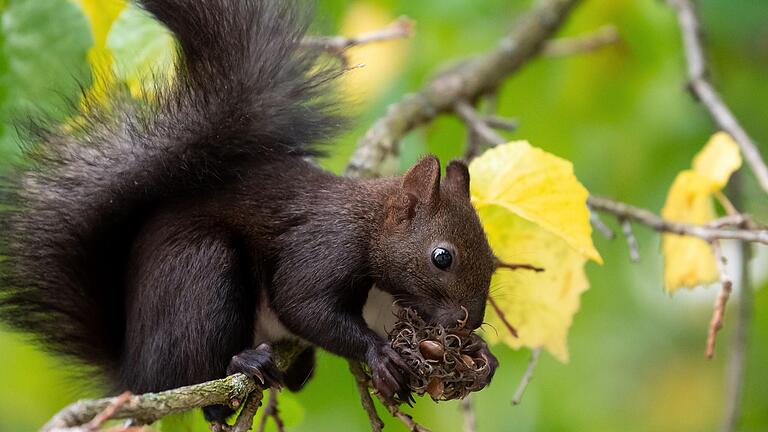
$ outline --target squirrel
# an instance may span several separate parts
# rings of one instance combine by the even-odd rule
[[[98,368],[117,391],[158,391],[215,379],[240,371],[267,385],[299,390],[313,373],[316,347],[368,364],[374,387],[387,398],[409,399],[408,367],[380,334],[363,319],[363,307],[391,313],[393,298],[399,306],[414,308],[426,321],[448,325],[461,321],[474,330],[482,324],[495,260],[478,217],[470,202],[468,165],[458,160],[447,164],[442,182],[439,159],[426,155],[401,177],[364,180],[332,175],[310,161],[346,122],[331,87],[341,72],[316,51],[300,45],[311,19],[302,2],[279,0],[139,0],[138,5],[173,32],[179,47],[172,81],[152,86],[152,95],[136,99],[125,90],[115,89],[106,102],[87,99],[77,105],[76,119],[64,127],[30,119],[24,145],[28,160],[0,184],[0,315],[10,326],[34,334],[43,348]],[[276,369],[269,344],[294,337],[310,344],[286,371]],[[206,419],[221,422],[233,412],[225,407],[206,407]],[[390,295],[389,301],[373,307],[365,303],[376,290]],[[496,369],[498,363],[483,341],[478,347]]]

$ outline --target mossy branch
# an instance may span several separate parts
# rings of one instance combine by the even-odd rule
[[[253,379],[242,374],[235,374],[221,379],[156,393],[148,393],[130,396],[110,415],[110,419],[126,419],[135,424],[150,424],[168,415],[212,405],[225,405],[236,408],[248,399],[256,408],[260,404],[263,390]],[[115,404],[119,397],[90,400],[84,400],[73,403],[54,416],[40,431],[47,432],[59,432],[85,429],[73,429],[86,424]],[[285,371],[306,346],[300,343],[285,342],[273,345],[273,353],[276,365],[281,371]],[[238,419],[236,426],[240,424],[245,424],[247,419]],[[252,417],[256,410],[246,413]],[[249,428],[252,421],[247,421]]]

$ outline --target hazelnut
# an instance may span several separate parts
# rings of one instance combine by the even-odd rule
[[[419,350],[424,358],[428,360],[442,360],[444,356],[445,352],[444,346],[440,343],[436,341],[430,340],[424,340],[419,343]]]

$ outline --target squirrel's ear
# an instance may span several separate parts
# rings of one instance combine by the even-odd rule
[[[440,164],[438,159],[434,156],[429,155],[421,159],[404,175],[402,183],[403,191],[407,194],[413,195],[418,201],[429,206],[433,206],[437,205],[439,201],[440,185]]]
[[[449,193],[468,198],[470,197],[470,193],[469,189],[470,185],[470,178],[468,168],[465,162],[457,160],[454,160],[449,163],[446,168],[446,176],[444,186]]]

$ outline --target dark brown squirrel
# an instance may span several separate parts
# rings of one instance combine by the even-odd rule
[[[319,62],[319,53],[299,46],[309,22],[305,4],[281,0],[142,0],[138,3],[177,37],[179,54],[172,83],[152,86],[151,95],[139,101],[117,88],[106,105],[87,99],[66,129],[39,120],[29,122],[25,154],[31,161],[1,183],[0,208],[4,213],[0,250],[0,312],[5,322],[36,335],[43,347],[100,368],[117,390],[156,391],[223,377],[228,373],[241,372],[298,391],[312,374],[315,349],[307,349],[284,374],[273,366],[269,342],[294,337],[341,356],[368,362],[375,387],[386,397],[410,398],[403,362],[383,338],[366,324],[362,312],[373,286],[392,297],[382,306],[391,315],[391,298],[418,311],[427,321],[449,325],[463,319],[472,330],[482,324],[494,259],[469,197],[469,173],[464,162],[450,162],[442,183],[438,159],[429,156],[420,160],[401,178],[359,180],[331,175],[306,160],[345,123],[329,88],[339,68]],[[220,422],[231,412],[222,406],[206,409],[207,419]],[[478,349],[498,364],[483,343]]]

